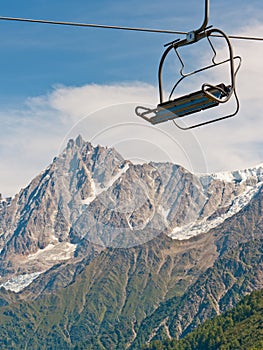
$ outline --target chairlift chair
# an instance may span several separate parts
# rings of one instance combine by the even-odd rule
[[[221,120],[232,117],[238,113],[239,107],[239,101],[236,92],[236,87],[235,82],[236,76],[241,64],[241,56],[233,56],[233,51],[231,43],[227,35],[222,30],[209,27],[207,27],[209,14],[209,0],[205,0],[205,14],[203,23],[200,28],[187,34],[186,38],[182,40],[179,39],[165,45],[168,46],[161,58],[158,71],[159,91],[160,102],[155,109],[140,106],[136,107],[135,111],[137,115],[154,125],[172,120],[177,127],[184,130],[191,129]],[[226,85],[222,83],[215,85],[204,83],[199,90],[180,97],[175,99],[170,99],[178,86],[185,78],[206,70],[207,70],[223,64],[229,64],[230,76],[230,84]],[[211,64],[189,73],[184,73],[184,63],[179,53],[178,48],[192,44],[197,42],[206,37],[214,54]],[[193,124],[184,127],[178,124],[177,119],[223,104],[229,101],[233,95],[236,102],[236,108],[234,112],[230,114],[203,121]],[[162,77],[163,66],[167,56],[173,49],[181,63],[180,78],[175,84],[167,101],[164,100]],[[228,58],[220,62],[216,62],[216,51],[210,38],[212,36],[221,36],[225,41],[228,48]],[[235,60],[239,61],[235,69]]]

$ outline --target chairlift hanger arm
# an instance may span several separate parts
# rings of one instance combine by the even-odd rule
[[[230,67],[231,85],[231,89],[228,95],[223,99],[218,98],[214,96],[209,92],[207,90],[209,84],[203,84],[202,89],[205,94],[209,97],[216,100],[220,103],[226,102],[230,99],[233,92],[235,88],[235,75],[234,60],[234,56],[232,46],[230,41],[227,35],[220,29],[212,28],[205,31],[199,34],[197,34],[194,43],[206,37],[208,38],[214,34],[218,34],[224,38],[227,44],[229,53],[229,61]],[[159,93],[160,103],[164,103],[163,89],[162,76],[162,72],[165,60],[170,51],[173,49],[177,52],[177,48],[193,43],[189,43],[186,39],[179,41],[175,41],[170,44],[164,52],[162,56],[160,61],[158,73]]]
[[[210,0],[205,0],[205,12],[203,22],[199,28],[188,33],[187,34],[186,38],[187,44],[193,43],[201,39],[203,37],[199,37],[200,33],[204,32],[207,28],[209,18]]]
[[[205,13],[203,22],[201,26],[196,30],[195,29],[195,33],[199,33],[205,30],[207,26],[209,19],[209,12],[210,4],[210,0],[205,0]]]
[[[207,27],[209,15],[209,0],[205,0],[205,13],[202,25],[197,29],[186,34],[186,38],[174,40],[164,46],[167,46],[161,57],[158,72],[159,94],[160,102],[156,108],[152,109],[139,106],[135,109],[136,114],[152,124],[157,124],[172,120],[177,127],[183,130],[187,130],[208,124],[231,117],[237,114],[239,107],[239,103],[235,88],[235,82],[236,74],[240,67],[241,59],[239,56],[234,57],[232,46],[228,36],[222,30],[214,28],[211,26]],[[230,85],[226,86],[223,82],[216,85],[208,83],[204,83],[200,90],[191,93],[171,100],[171,97],[175,89],[183,79],[194,74],[214,67],[224,63],[229,63],[230,77]],[[206,37],[213,51],[212,64],[201,68],[186,74],[183,73],[184,65],[177,49],[197,42]],[[236,104],[236,110],[231,114],[210,120],[203,121],[184,127],[178,124],[176,120],[188,115],[201,112],[210,108],[217,106],[222,103],[228,102],[233,94],[235,96]],[[162,74],[164,63],[167,56],[171,50],[175,51],[182,65],[180,72],[181,78],[175,84],[169,97],[168,101],[164,101]],[[229,56],[223,61],[215,62],[216,51],[210,39],[210,36],[219,36],[224,38],[226,42]],[[234,59],[239,59],[238,66],[235,71]]]

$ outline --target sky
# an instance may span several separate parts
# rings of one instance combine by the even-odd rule
[[[45,169],[62,150],[69,138],[82,134],[84,139],[93,143],[116,148],[123,156],[136,162],[157,161],[169,161],[180,164],[194,172],[214,172],[248,168],[263,163],[262,110],[263,77],[262,70],[263,42],[232,40],[235,54],[242,56],[242,65],[237,78],[237,90],[240,101],[240,112],[233,118],[192,131],[182,132],[169,122],[159,126],[152,126],[135,115],[134,110],[137,105],[155,106],[158,102],[157,71],[164,44],[182,36],[166,34],[158,34],[87,28],[82,28],[15,22],[0,21],[1,45],[0,65],[1,73],[0,96],[0,192],[4,196],[12,196],[25,186],[40,172]],[[191,31],[200,26],[203,18],[204,1],[154,0],[101,0],[97,1],[75,0],[9,0],[1,3],[0,16],[29,18],[138,27]],[[263,37],[263,0],[244,1],[211,0],[209,24],[221,29],[230,35],[247,35]],[[199,43],[181,50],[187,69],[198,68],[210,59],[211,53],[205,43]],[[222,80],[228,69],[218,69],[201,76],[199,82],[188,78],[180,93],[190,93],[196,83]],[[170,55],[165,66],[165,92],[168,93],[176,79],[179,68],[175,55]],[[219,57],[224,58],[226,54],[222,40],[218,38],[215,42]],[[235,107],[233,102],[213,115],[229,112]]]

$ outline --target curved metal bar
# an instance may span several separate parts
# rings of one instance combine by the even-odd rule
[[[181,64],[181,68],[179,72],[182,77],[186,77],[198,72],[200,70],[191,71],[193,72],[184,73],[184,71],[185,65],[181,56],[179,53],[178,48],[174,47],[174,50]],[[213,64],[212,66],[208,66],[208,67],[212,67],[213,65],[217,65],[217,62],[216,64],[215,59],[217,54],[215,49],[209,37],[207,35],[207,39],[209,43],[214,54],[211,60]],[[205,68],[207,67],[202,67]]]
[[[157,109],[155,108],[153,109],[142,106],[137,106],[135,109],[135,111],[136,115],[137,115],[142,118],[149,122],[151,122],[151,117],[147,115],[153,114],[156,115],[157,111]]]
[[[235,77],[234,60],[233,49],[230,41],[228,37],[222,30],[218,29],[210,29],[207,33],[207,37],[214,33],[218,33],[222,35],[225,39],[227,43],[229,51],[230,74],[231,78],[231,89],[230,89],[228,94],[223,98],[219,98],[214,95],[208,91],[207,92],[206,87],[216,87],[214,86],[206,83],[202,85],[202,91],[209,97],[215,101],[216,101],[220,103],[224,103],[228,101],[231,97],[235,89]]]
[[[171,100],[173,94],[175,90],[182,80],[183,80],[188,76],[182,76],[176,83],[173,87],[169,96],[168,100]]]
[[[205,12],[204,19],[202,24],[198,29],[193,32],[198,33],[199,33],[205,30],[207,26],[209,19],[209,12],[210,2],[209,0],[205,0]]]
[[[164,52],[162,56],[159,64],[158,75],[159,93],[160,103],[163,103],[163,94],[162,77],[162,71],[164,62],[169,52],[173,49],[175,44],[174,43],[167,47],[167,48]]]
[[[181,64],[181,68],[179,72],[180,72],[181,77],[185,77],[189,75],[187,72],[186,74],[182,71],[184,71],[185,66],[181,56],[178,51],[177,48],[174,48],[174,52],[175,51],[178,58]]]
[[[178,124],[173,120],[172,121],[179,129],[184,130],[188,130],[192,129],[206,125],[219,121],[226,119],[227,119],[234,116],[238,113],[240,106],[238,98],[235,90],[234,89],[234,94],[236,101],[236,107],[237,105],[235,112],[231,114],[221,117],[211,120],[197,124],[191,125],[193,126],[183,127]]]
[[[173,87],[169,96],[169,100],[170,100],[174,92],[177,87],[181,82],[184,79],[190,76],[201,72],[209,69],[223,64],[228,62],[230,60],[228,59],[225,60],[205,67],[203,67],[201,68],[192,72],[188,73],[188,74],[181,77],[176,83]],[[241,65],[241,58],[240,56],[236,56],[232,59],[236,60],[237,58],[239,61],[239,63],[235,71],[235,77]]]
[[[207,36],[207,39],[214,54],[214,55],[211,60],[213,61],[211,62],[215,65],[217,64],[215,60],[217,55],[217,53],[215,49],[213,44],[212,43],[211,38],[210,40],[209,36]]]

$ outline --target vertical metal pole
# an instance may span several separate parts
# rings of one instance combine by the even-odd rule
[[[209,19],[209,14],[210,4],[210,0],[205,0],[205,13],[203,22],[201,26],[196,30],[195,29],[195,33],[198,33],[204,31],[207,26]]]

